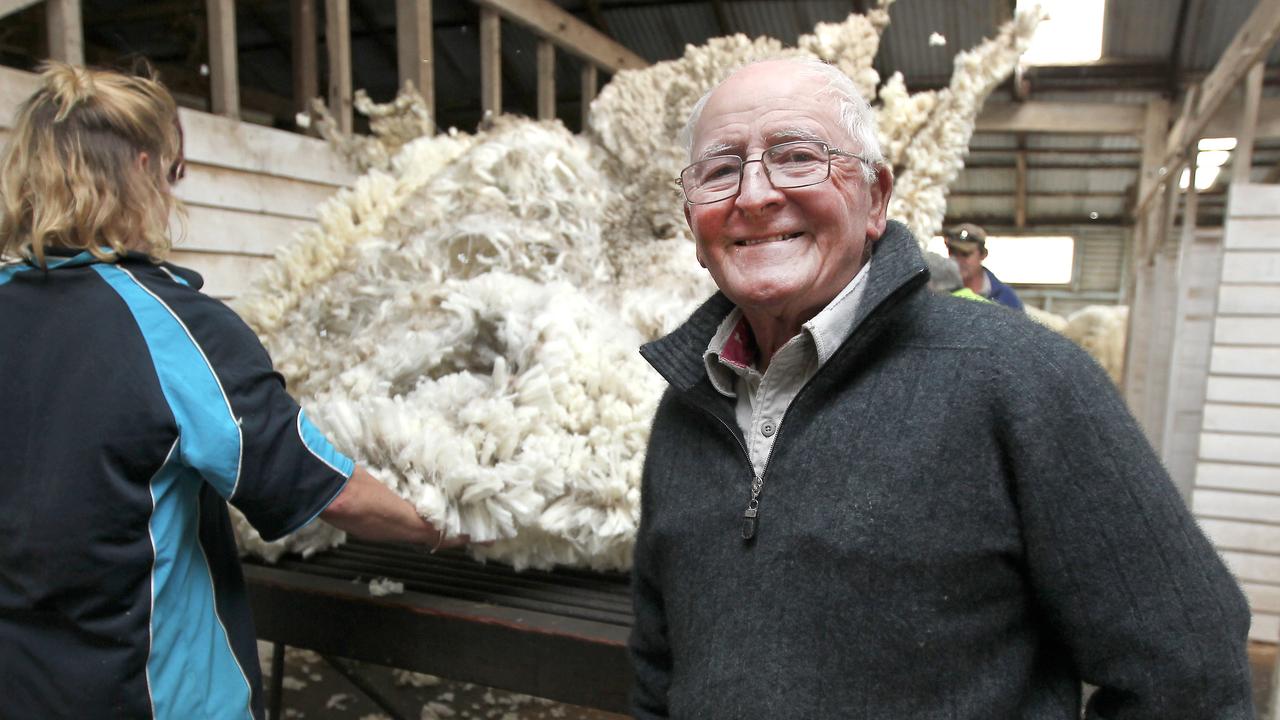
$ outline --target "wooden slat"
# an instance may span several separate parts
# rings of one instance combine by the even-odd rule
[[[1244,110],[1240,118],[1240,128],[1236,136],[1238,140],[1232,161],[1232,176],[1231,181],[1233,186],[1249,182],[1252,165],[1254,140],[1256,136],[1265,62],[1258,62],[1249,70],[1244,87]]]
[[[396,0],[396,17],[399,76],[402,87],[407,82],[411,83],[422,97],[433,122],[435,117],[434,65],[432,7],[432,0]]]
[[[1234,551],[1222,551],[1221,555],[1238,579],[1242,581],[1248,581],[1270,583],[1280,583],[1280,556],[1256,553],[1246,553]]]
[[[240,112],[238,69],[238,51],[235,22],[235,0],[206,0],[210,65],[211,110],[216,114],[238,119]]]
[[[590,113],[590,106],[598,91],[598,77],[597,68],[593,65],[587,64],[582,67],[580,75],[581,117],[581,124],[584,129],[589,127]]]
[[[1196,514],[1217,518],[1224,518],[1271,524],[1280,528],[1280,495],[1205,489],[1196,489],[1193,495],[1193,509]],[[1280,546],[1272,546],[1267,549],[1274,553],[1280,552]]]
[[[1211,376],[1208,381],[1206,395],[1207,400],[1229,403],[1255,403],[1280,405],[1280,379],[1243,378]]]
[[[1258,184],[1244,184],[1235,187],[1229,198],[1228,213],[1231,218],[1251,217],[1274,218],[1277,213],[1277,199],[1280,195],[1280,188],[1274,185]]]
[[[53,59],[76,65],[84,65],[84,50],[82,16],[80,0],[48,0],[46,16],[48,25],[48,34],[49,56]]]
[[[1230,405],[1219,402],[1205,402],[1204,407],[1204,429],[1224,433],[1255,433],[1280,435],[1280,405],[1271,406],[1265,405]]]
[[[1231,434],[1206,432],[1201,435],[1199,456],[1202,460],[1235,463],[1266,465],[1280,465],[1280,437],[1274,436]]]
[[[210,207],[255,212],[289,218],[309,220],[316,218],[316,207],[332,195],[333,187],[230,169],[194,165],[189,168],[187,178],[176,186],[176,195],[185,202]]]
[[[1280,493],[1280,465],[1244,465],[1214,462],[1200,462],[1197,467],[1197,485],[1204,487],[1271,493]]]
[[[318,64],[316,0],[290,0],[292,75],[292,91],[295,112],[310,114],[310,103],[312,99],[320,97]]]
[[[1210,358],[1211,372],[1215,375],[1228,375],[1262,377],[1280,377],[1280,348],[1271,348],[1267,347],[1257,348],[1215,347]]]
[[[1220,289],[1218,305],[1220,314],[1237,314],[1241,315],[1260,314],[1280,314],[1280,287],[1269,285],[1223,285]]]
[[[1251,607],[1258,611],[1269,613],[1280,614],[1280,585],[1253,583],[1245,583],[1241,586],[1250,602]]]
[[[1267,346],[1272,345],[1280,345],[1280,317],[1243,317],[1221,316],[1216,319],[1214,326],[1214,342],[1218,344],[1233,345]]]
[[[1200,527],[1216,546],[1222,549],[1237,551],[1268,552],[1274,553],[1280,546],[1280,525],[1236,520],[1207,518],[1199,520]]]
[[[540,37],[553,40],[558,46],[590,63],[613,72],[625,69],[637,69],[647,67],[648,63],[642,58],[549,0],[473,0],[486,10],[498,13],[504,18],[528,28]]]
[[[178,245],[177,249],[194,251],[231,253],[269,257],[282,246],[290,242],[298,232],[313,225],[312,221],[238,210],[187,204],[188,225],[186,238]]]
[[[536,53],[537,57],[537,117],[541,120],[548,120],[556,118],[555,61],[555,47],[550,41],[543,39],[538,41]]]
[[[1223,260],[1222,275],[1223,282],[1241,284],[1280,282],[1280,251],[1253,251],[1249,252],[1228,252]],[[1276,344],[1280,344],[1279,338]]]
[[[269,263],[268,259],[259,257],[227,254],[202,253],[180,250],[170,253],[169,260],[175,263],[195,270],[201,274],[205,281],[202,291],[211,296],[225,300],[232,299],[244,293],[248,288],[253,278],[260,269]]]
[[[1231,231],[1224,239],[1225,247],[1231,250],[1280,250],[1280,218],[1253,218],[1236,216],[1231,218]]]
[[[352,72],[349,0],[325,0],[325,18],[326,30],[325,37],[329,70],[328,99],[329,109],[336,121],[339,129],[345,133],[351,133],[353,128]]]
[[[482,114],[498,116],[502,111],[501,46],[501,17],[494,9],[482,8],[480,14],[480,56],[481,98]]]
[[[227,168],[231,168],[337,187],[347,186],[354,182],[355,173],[324,141],[290,132],[243,123],[201,112],[182,109],[180,115],[185,134],[185,153],[189,162]]]

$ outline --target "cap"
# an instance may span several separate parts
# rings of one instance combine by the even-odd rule
[[[972,243],[985,250],[986,232],[981,227],[970,223],[962,223],[951,228],[945,231],[944,236],[945,242],[949,245],[953,243]]]

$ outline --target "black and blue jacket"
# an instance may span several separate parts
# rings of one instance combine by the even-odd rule
[[[307,525],[341,491],[354,469],[353,461],[337,452],[285,391],[285,385],[255,334],[224,304],[199,292],[201,277],[189,270],[132,255],[104,263],[83,252],[49,258],[48,269],[22,263],[0,267],[0,605],[0,715],[27,718],[77,717],[238,718],[262,717],[261,684],[254,633],[226,502],[235,504],[268,541]]]

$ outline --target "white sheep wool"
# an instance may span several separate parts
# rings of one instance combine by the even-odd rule
[[[372,137],[342,137],[327,120],[320,129],[365,174],[319,208],[319,222],[282,250],[235,307],[262,338],[293,392],[332,441],[441,528],[490,544],[470,546],[472,555],[524,567],[574,566],[626,570],[639,517],[639,482],[649,425],[665,384],[637,354],[637,346],[671,330],[715,289],[696,261],[673,180],[686,160],[676,139],[694,103],[734,68],[757,59],[810,54],[840,66],[872,100],[879,80],[871,66],[892,0],[882,0],[867,14],[820,26],[790,49],[769,38],[725,37],[686,50],[683,58],[617,74],[592,105],[590,128],[578,136],[559,124],[506,116],[488,119],[476,133],[428,133],[429,119],[412,91],[383,106],[359,96],[356,106],[372,119]],[[962,165],[976,114],[989,91],[1011,72],[1039,17],[1021,14],[994,38],[959,56],[951,86],[937,93],[909,96],[899,75],[882,88],[881,132],[900,179],[890,211],[926,238],[942,223],[946,188]],[[307,554],[343,541],[342,534],[321,522],[268,545],[237,515],[241,548],[272,560],[288,549]]]

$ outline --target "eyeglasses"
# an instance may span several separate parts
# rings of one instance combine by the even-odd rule
[[[732,155],[715,156],[698,161],[685,168],[675,182],[681,187],[687,202],[692,205],[709,204],[739,195],[745,165],[754,162],[760,162],[767,178],[775,188],[797,188],[821,183],[829,177],[832,156],[852,157],[870,164],[870,159],[832,147],[822,142],[803,140],[783,143],[766,148],[759,159],[748,160]]]
[[[168,170],[166,178],[169,185],[173,185],[185,177],[184,132],[181,124],[175,114],[174,122],[176,127],[178,138],[178,155]]]

